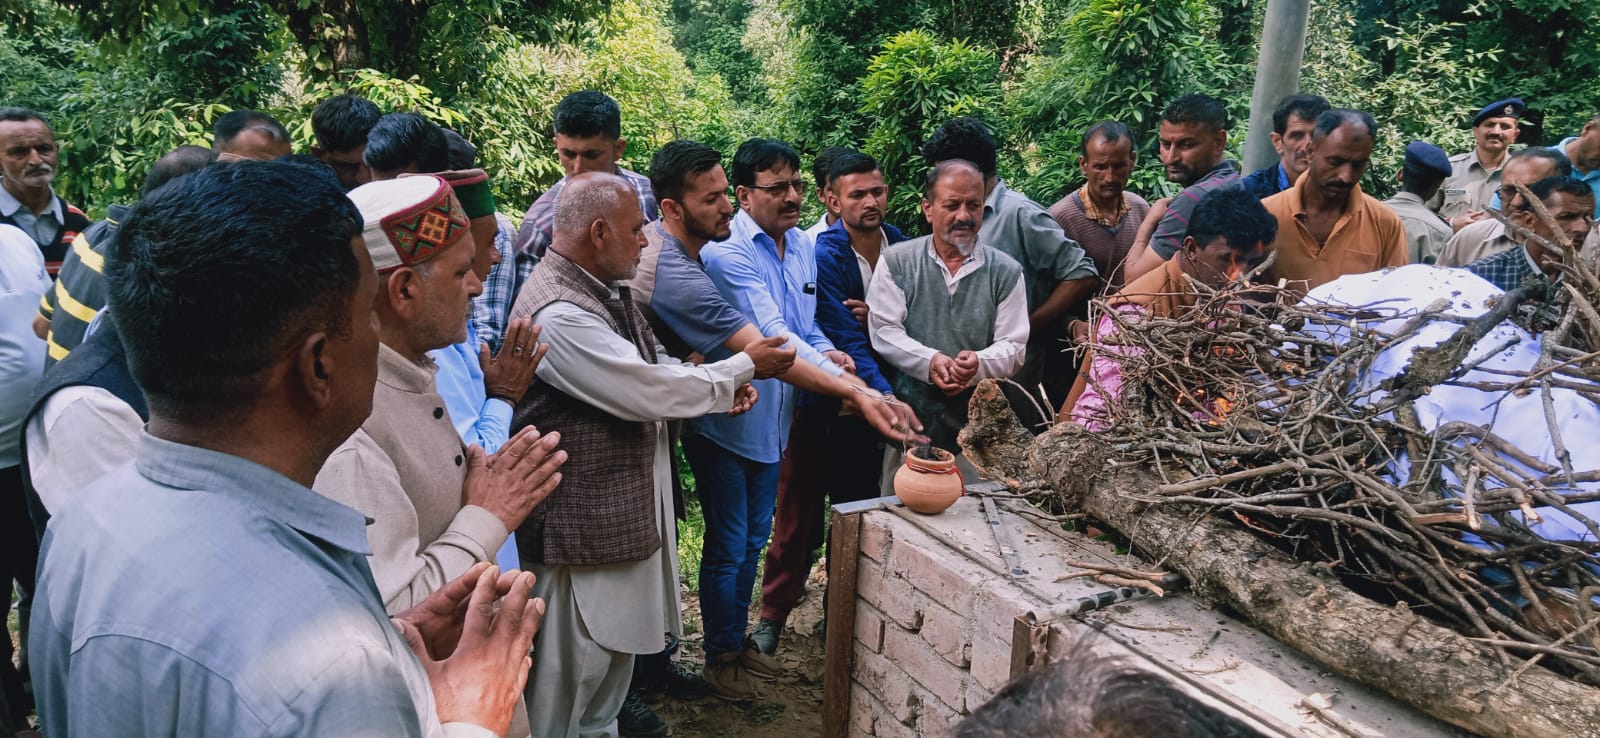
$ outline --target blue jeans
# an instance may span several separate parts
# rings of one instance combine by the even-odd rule
[[[702,436],[683,439],[684,452],[694,474],[705,525],[699,585],[705,651],[708,659],[742,650],[758,562],[770,534],[780,467],[779,463],[759,463],[729,451]]]

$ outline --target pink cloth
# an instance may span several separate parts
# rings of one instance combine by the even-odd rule
[[[1098,432],[1110,426],[1109,407],[1120,399],[1124,384],[1122,365],[1124,358],[1142,354],[1143,350],[1133,346],[1105,344],[1105,340],[1117,332],[1116,323],[1109,314],[1103,314],[1093,329],[1091,343],[1093,347],[1087,372],[1088,376],[1084,390],[1072,409],[1070,419],[1087,430]],[[1147,315],[1149,311],[1146,306],[1124,303],[1113,308],[1125,314]]]

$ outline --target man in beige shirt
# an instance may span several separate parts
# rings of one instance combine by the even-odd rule
[[[1474,149],[1450,157],[1452,172],[1437,195],[1428,200],[1429,207],[1445,218],[1456,231],[1488,217],[1484,211],[1502,180],[1502,170],[1506,162],[1508,149],[1518,138],[1520,119],[1525,109],[1524,102],[1516,97],[1490,103],[1475,114],[1473,121]]]
[[[1439,147],[1420,141],[1413,141],[1406,147],[1404,162],[1400,175],[1401,191],[1384,203],[1402,219],[1407,235],[1408,263],[1432,263],[1452,234],[1450,227],[1444,220],[1426,207],[1426,201],[1436,193],[1451,169],[1449,159]]]
[[[1278,221],[1277,237],[1272,247],[1277,259],[1267,275],[1269,281],[1287,280],[1291,289],[1308,290],[1347,274],[1364,273],[1407,263],[1406,231],[1399,217],[1381,202],[1361,191],[1359,181],[1369,164],[1377,125],[1366,112],[1335,108],[1320,115],[1313,136],[1309,169],[1291,188],[1264,200],[1262,204]]]
[[[1461,267],[1511,247],[1514,243],[1506,237],[1504,225],[1497,219],[1487,218],[1460,229],[1446,242],[1435,263],[1442,267]],[[1515,185],[1528,186],[1549,176],[1568,176],[1571,172],[1571,162],[1555,148],[1534,147],[1518,151],[1508,159],[1501,171],[1501,183],[1498,194],[1500,203],[1509,203],[1515,193]]]
[[[464,341],[468,301],[482,290],[472,266],[475,251],[466,215],[445,180],[431,175],[373,182],[349,192],[364,218],[363,239],[379,273],[380,289],[376,305],[380,343],[371,415],[361,428],[334,452],[316,479],[314,489],[373,518],[368,530],[371,570],[386,607],[391,614],[411,607],[478,562],[491,560],[506,538],[555,487],[566,453],[556,449],[560,434],[541,435],[531,427],[515,435],[493,456],[476,447],[464,448],[434,381],[435,366],[426,352]]]

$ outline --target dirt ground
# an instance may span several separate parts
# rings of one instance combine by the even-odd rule
[[[792,613],[780,643],[778,658],[787,671],[786,677],[760,685],[759,699],[745,704],[729,703],[715,697],[679,702],[668,699],[651,706],[672,726],[672,735],[677,737],[732,738],[805,738],[820,735],[824,651],[822,595],[825,584],[825,564],[819,562],[810,575],[806,595],[800,606]],[[676,658],[682,663],[698,668],[703,662],[698,598],[691,592],[685,595],[684,638]],[[750,622],[754,624],[759,616],[758,604],[752,607]]]

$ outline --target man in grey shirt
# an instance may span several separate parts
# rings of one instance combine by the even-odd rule
[[[376,274],[359,237],[362,220],[333,177],[302,165],[247,162],[195,172],[143,200],[124,224],[108,267],[109,302],[116,314],[141,316],[122,330],[130,367],[148,400],[151,415],[134,461],[111,472],[54,513],[45,536],[30,644],[39,715],[50,736],[504,736],[529,668],[528,649],[544,608],[529,597],[534,577],[480,565],[391,622],[369,570],[364,516],[308,488],[326,458],[368,416],[376,372]]]

